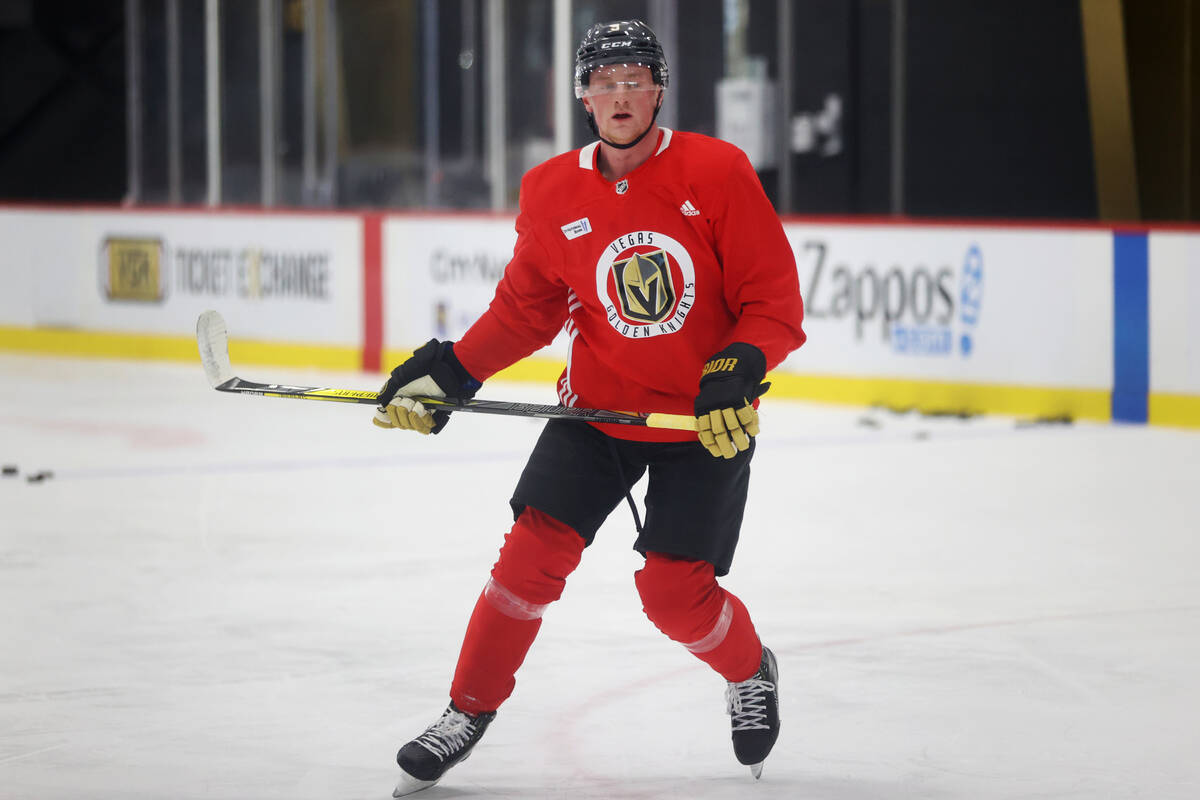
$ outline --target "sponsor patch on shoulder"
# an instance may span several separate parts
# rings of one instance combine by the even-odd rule
[[[582,236],[592,231],[589,218],[585,217],[562,226],[561,229],[565,237],[569,240]]]

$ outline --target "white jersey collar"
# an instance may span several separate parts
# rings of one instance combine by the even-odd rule
[[[600,146],[600,141],[595,141],[584,147],[579,152],[579,168],[587,170],[594,170],[596,149]],[[660,126],[662,136],[660,144],[654,155],[657,156],[666,150],[670,144],[674,132],[668,128]]]
[[[601,142],[596,141],[580,149],[579,158],[579,168],[587,170],[591,170],[594,168],[595,152]]]
[[[668,128],[659,126],[663,134],[661,143],[654,155],[659,155],[669,147],[672,137],[673,131]]]

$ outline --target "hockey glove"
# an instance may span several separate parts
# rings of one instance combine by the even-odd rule
[[[449,413],[445,411],[430,411],[409,396],[418,395],[441,398],[470,399],[482,385],[466,371],[453,353],[453,343],[431,339],[403,363],[395,368],[379,393],[377,409],[373,421],[380,428],[414,430],[422,434],[439,433],[448,422]]]
[[[767,391],[771,384],[762,382],[766,369],[766,358],[758,348],[749,344],[736,342],[713,356],[704,366],[694,407],[699,440],[714,457],[734,458],[736,454],[749,448],[750,438],[759,434],[759,416],[751,401]]]

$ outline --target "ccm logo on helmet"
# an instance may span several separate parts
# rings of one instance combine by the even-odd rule
[[[602,42],[599,47],[603,50],[625,47],[633,47],[633,40],[620,40],[622,41]]]

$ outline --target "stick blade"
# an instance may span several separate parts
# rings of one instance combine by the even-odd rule
[[[216,388],[234,377],[228,352],[228,335],[226,323],[219,313],[213,310],[207,310],[200,314],[197,323],[197,342],[203,367],[211,386]]]

